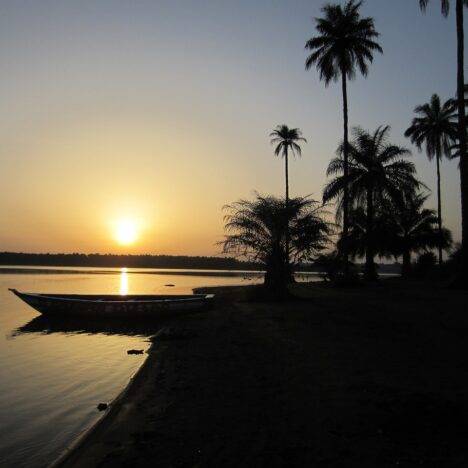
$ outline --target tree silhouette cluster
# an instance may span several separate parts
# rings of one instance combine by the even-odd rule
[[[462,204],[462,245],[468,242],[468,169],[466,161],[465,86],[463,82],[463,8],[468,5],[468,0],[456,0],[458,52],[457,98],[442,103],[438,95],[434,94],[429,103],[415,107],[415,117],[405,134],[419,150],[425,149],[428,158],[436,161],[438,211],[425,208],[428,192],[426,185],[418,180],[414,164],[407,159],[412,155],[408,149],[391,143],[389,139],[390,127],[381,125],[373,132],[355,126],[349,133],[348,82],[356,77],[358,72],[366,76],[377,52],[383,53],[373,18],[361,16],[362,1],[350,0],[343,4],[326,4],[322,9],[323,17],[315,18],[316,34],[306,42],[305,47],[309,53],[305,63],[306,69],[316,68],[322,81],[328,86],[332,82],[341,81],[343,108],[343,141],[339,145],[336,157],[330,161],[327,172],[330,179],[323,190],[323,203],[336,202],[336,223],[341,225],[336,254],[332,255],[334,264],[341,265],[343,279],[349,277],[350,259],[365,257],[365,277],[369,280],[377,279],[376,256],[388,258],[403,258],[402,274],[409,275],[412,253],[423,253],[428,259],[431,249],[437,249],[439,264],[443,262],[443,249],[448,250],[452,244],[451,233],[443,227],[441,195],[441,158],[460,157]],[[306,142],[300,129],[281,124],[270,135],[275,146],[275,155],[285,159],[285,200],[259,196],[253,201],[242,200],[227,207],[226,226],[227,233],[224,243],[224,251],[243,255],[265,264],[268,272],[266,279],[275,288],[293,279],[290,264],[296,262],[298,253],[309,261],[315,256],[324,259],[323,250],[330,242],[334,229],[325,220],[323,209],[307,198],[289,199],[289,156],[303,153],[300,144]],[[317,227],[321,222],[322,230],[299,233],[297,219],[303,215],[300,208],[292,209],[293,202],[299,207],[302,202],[309,209],[313,204],[315,212],[307,214]],[[462,247],[459,263],[462,282],[468,278],[468,250]],[[447,17],[450,7],[450,0],[441,0],[442,13]],[[309,236],[298,251],[296,243],[298,238]],[[420,9],[425,10],[430,0],[420,0]]]
[[[71,253],[73,254],[57,253],[30,253],[0,252],[0,264],[5,265],[38,266],[55,266],[98,267],[119,268],[123,267],[134,268],[165,268],[188,269],[207,269],[258,270],[263,266],[259,263],[249,262],[227,257],[189,256],[155,255],[135,255],[93,254]]]

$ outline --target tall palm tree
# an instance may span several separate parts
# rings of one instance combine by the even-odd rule
[[[443,156],[451,159],[451,152],[453,144],[457,137],[457,126],[455,122],[456,117],[452,99],[447,101],[442,105],[438,95],[434,93],[430,102],[416,107],[414,111],[418,116],[413,119],[412,124],[405,132],[405,136],[411,139],[412,143],[421,151],[424,145],[429,160],[436,159],[437,190],[438,210],[438,228],[440,240],[438,250],[438,259],[440,266],[443,262],[442,253],[443,249],[442,222],[441,183],[440,166],[441,160]]]
[[[351,80],[355,77],[357,68],[365,76],[367,76],[369,64],[373,62],[373,55],[376,51],[383,53],[381,46],[375,40],[380,36],[375,28],[373,18],[360,16],[361,1],[349,0],[344,7],[338,4],[329,4],[322,7],[323,17],[315,19],[318,35],[308,40],[305,47],[312,53],[306,59],[305,66],[308,71],[314,64],[319,72],[320,78],[328,86],[331,81],[336,81],[341,78],[343,101],[344,133],[344,180],[347,181],[348,175],[348,109],[347,80]],[[346,240],[348,236],[348,210],[349,200],[347,184],[345,182],[343,210],[342,254],[346,270],[348,263],[348,256]]]
[[[286,228],[290,225],[291,243],[291,254],[295,262],[311,260],[317,253],[322,251],[328,246],[333,227],[325,218],[327,214],[321,204],[307,197],[292,198],[287,209],[284,200],[270,196],[264,197],[257,194],[256,199],[252,201],[244,200],[225,206],[225,229],[227,233],[223,242],[223,252],[242,256],[263,263],[266,269],[265,286],[279,295],[285,294],[289,275],[286,259]]]
[[[464,7],[468,6],[468,0],[456,0],[456,6],[457,47],[457,97],[458,119],[458,134],[460,157],[461,200],[462,210],[462,244],[461,269],[458,284],[466,288],[468,285],[468,172],[467,149],[466,116],[464,92]],[[448,16],[451,0],[441,0],[442,14],[446,17]],[[430,0],[419,0],[420,7],[424,12]]]
[[[434,210],[423,208],[429,196],[416,192],[409,192],[404,195],[404,203],[394,203],[386,201],[381,205],[380,212],[379,234],[380,242],[380,253],[384,256],[402,257],[402,276],[407,277],[411,271],[411,253],[423,252],[440,246],[442,241],[442,247],[447,250],[452,244],[452,237],[450,231],[442,228],[442,234],[438,228],[438,218]]]
[[[285,194],[286,210],[289,206],[289,154],[301,156],[302,152],[301,147],[299,143],[302,142],[307,143],[306,139],[302,137],[302,131],[298,128],[289,128],[287,125],[283,124],[277,126],[275,130],[270,134],[271,144],[275,144],[275,155],[284,157],[285,164]],[[286,253],[287,259],[289,262],[289,228],[287,225],[286,230]]]
[[[354,207],[365,206],[366,210],[366,250],[365,275],[366,279],[373,280],[377,278],[376,268],[374,263],[375,249],[374,223],[375,213],[375,204],[386,198],[390,198],[396,201],[401,201],[402,192],[418,188],[420,184],[415,177],[415,165],[403,158],[411,154],[408,149],[388,143],[389,126],[380,126],[372,134],[359,128],[353,128],[353,139],[349,146],[349,168],[347,177],[345,176],[344,143],[338,149],[338,157],[332,160],[329,165],[327,171],[327,176],[336,176],[325,187],[323,193],[324,202],[339,198],[338,213],[342,213],[344,206],[344,193],[347,185],[350,199]]]

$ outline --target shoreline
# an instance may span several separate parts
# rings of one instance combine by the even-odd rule
[[[166,269],[158,271],[146,271],[139,269],[134,269],[137,271],[125,270],[126,274],[162,275],[185,276],[240,277],[259,277],[264,275],[264,272],[258,271],[230,270],[201,270],[197,271],[174,269],[175,270]],[[104,269],[100,270],[70,270],[53,267],[49,268],[41,267],[34,268],[28,267],[23,268],[11,267],[0,267],[0,274],[69,274],[73,275],[84,274],[103,275],[110,274],[108,275],[116,274],[120,275],[123,269],[108,270]],[[315,272],[299,272],[298,274],[312,275],[321,274]]]
[[[121,413],[128,412],[129,408],[137,406],[144,395],[143,388],[148,386],[151,378],[157,378],[159,370],[158,363],[158,358],[164,358],[164,343],[157,343],[158,336],[163,336],[163,340],[171,339],[171,333],[177,341],[180,328],[170,323],[161,328],[156,334],[150,337],[151,345],[147,351],[147,356],[144,362],[113,401],[109,403],[109,407],[98,421],[88,427],[70,443],[58,457],[49,464],[47,468],[57,468],[71,466],[78,466],[89,467],[89,460],[83,460],[83,453],[91,448],[113,424],[119,424],[119,420],[126,415]],[[222,290],[228,298],[231,290],[237,294],[240,289],[249,289],[251,286],[222,286],[218,287],[198,287],[193,290],[193,294],[207,290]],[[189,317],[196,317],[197,313]]]
[[[433,287],[390,281],[386,284],[349,290],[338,290],[322,285],[296,285],[299,300],[278,304],[249,301],[251,287],[203,288],[204,292],[217,292],[219,300],[214,310],[185,317],[166,326],[154,337],[147,359],[104,416],[52,466],[57,467],[152,466],[156,459],[159,466],[266,466],[389,467],[397,464],[457,467],[466,465],[468,457],[464,434],[468,426],[468,367],[463,364],[468,348],[465,338],[468,320],[462,309],[468,295]]]
[[[152,368],[155,364],[153,361],[155,359],[154,342],[150,346],[147,351],[147,357],[136,372],[130,378],[125,386],[114,399],[109,404],[108,408],[102,416],[94,423],[82,431],[63,451],[59,456],[48,465],[48,468],[57,468],[65,466],[69,463],[73,463],[73,459],[80,456],[80,451],[86,447],[86,444],[90,442],[92,438],[99,437],[99,432],[105,430],[117,417],[123,406],[129,403],[128,399],[132,397],[137,390],[138,386],[147,378],[147,374],[151,372]],[[160,332],[157,332],[151,339],[155,338]]]

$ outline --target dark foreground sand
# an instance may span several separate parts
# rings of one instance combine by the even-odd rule
[[[247,290],[230,289],[212,311],[183,319],[167,328],[157,337],[146,363],[122,399],[114,405],[102,422],[62,463],[67,467],[316,467],[468,467],[468,311],[467,294],[414,284],[407,286],[390,281],[383,286],[346,291],[319,286],[298,286],[295,292],[308,300],[276,304],[233,301],[229,298],[245,296]]]

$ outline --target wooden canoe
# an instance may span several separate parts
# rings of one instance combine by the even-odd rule
[[[14,294],[30,306],[42,314],[65,317],[72,316],[95,317],[99,318],[126,317],[164,317],[205,310],[211,305],[214,295],[210,294],[175,295],[89,295],[67,294],[47,294],[19,292],[15,289],[10,289]]]

